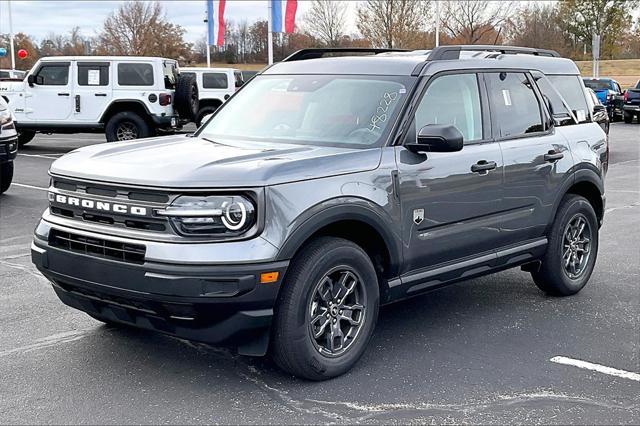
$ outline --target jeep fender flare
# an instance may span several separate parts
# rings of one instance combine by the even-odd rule
[[[342,197],[331,199],[310,208],[297,218],[292,231],[288,234],[277,255],[275,260],[286,260],[291,259],[305,242],[314,234],[325,227],[338,222],[347,221],[358,221],[370,226],[381,236],[389,255],[389,272],[391,276],[397,275],[401,264],[402,256],[401,235],[393,235],[393,229],[397,225],[387,213],[371,201],[356,197]]]
[[[151,113],[145,103],[138,99],[119,99],[113,101],[106,107],[99,120],[99,122],[105,124],[106,118],[111,115],[111,110],[116,107],[120,104],[130,103],[134,103],[140,106],[145,110],[146,114],[150,116]]]

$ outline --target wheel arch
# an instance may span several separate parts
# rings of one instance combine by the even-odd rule
[[[585,167],[574,172],[574,179],[567,181],[555,202],[553,208],[553,214],[552,219],[556,215],[563,197],[567,194],[574,194],[582,196],[588,200],[593,207],[600,225],[601,225],[604,217],[604,183],[599,173],[590,167]]]
[[[216,109],[220,107],[223,103],[223,101],[219,99],[215,98],[217,99],[209,98],[210,99],[204,98],[206,99],[201,99],[199,102],[199,109],[201,109],[205,107],[215,107]]]
[[[134,99],[123,99],[114,101],[109,105],[100,118],[99,123],[106,124],[109,119],[114,115],[120,112],[127,111],[131,111],[139,114],[145,121],[149,121],[150,112],[147,107],[142,101]]]

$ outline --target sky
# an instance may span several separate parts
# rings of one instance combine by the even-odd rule
[[[75,26],[79,26],[82,34],[86,36],[94,36],[99,32],[106,17],[125,1],[81,1],[77,0],[67,1],[35,1],[11,0],[14,33],[23,32],[32,36],[41,42],[50,32],[59,33],[66,33]],[[206,25],[203,21],[206,14],[206,0],[177,1],[164,0],[160,2],[164,7],[168,20],[180,25],[186,30],[185,41],[194,42],[206,34]],[[227,0],[225,19],[237,22],[245,19],[250,23],[267,17],[267,0]],[[8,33],[8,5],[6,0],[0,0],[0,33]],[[355,31],[355,2],[350,2],[347,26],[350,32]],[[297,23],[309,8],[310,1],[298,1]]]

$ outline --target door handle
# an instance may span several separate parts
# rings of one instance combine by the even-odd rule
[[[497,165],[496,162],[492,161],[488,162],[485,160],[480,160],[475,164],[471,166],[471,171],[475,173],[479,173],[484,174],[488,173],[488,171],[496,169]]]
[[[544,160],[548,162],[554,162],[559,160],[563,158],[564,154],[560,152],[554,150],[550,150],[547,154],[544,155]]]
[[[95,93],[94,96],[101,97],[105,97],[108,95],[105,93]]]
[[[59,95],[57,96],[68,96],[66,97],[70,96],[70,94],[65,92],[61,92],[57,94]]]

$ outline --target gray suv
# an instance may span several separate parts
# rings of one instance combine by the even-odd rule
[[[594,268],[604,210],[604,175],[608,159],[607,137],[587,109],[584,86],[574,63],[551,51],[497,46],[446,46],[427,51],[309,49],[301,51],[263,71],[234,95],[195,134],[85,147],[59,158],[50,168],[49,205],[35,231],[31,257],[64,303],[106,323],[131,325],[204,342],[232,345],[240,354],[261,356],[269,352],[280,367],[298,377],[321,380],[347,372],[364,352],[373,333],[380,306],[466,279],[518,266],[530,272],[536,285],[549,295],[572,296],[585,286]]]

